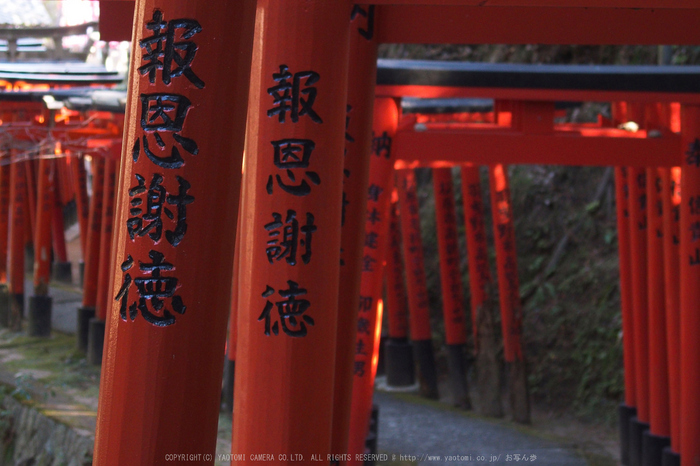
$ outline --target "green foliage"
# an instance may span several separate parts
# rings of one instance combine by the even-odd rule
[[[612,181],[601,199],[592,199],[604,174],[603,168],[519,166],[509,168],[516,232],[516,246],[523,303],[523,343],[528,365],[531,392],[536,400],[556,409],[571,409],[578,414],[604,420],[616,412],[611,406],[620,401],[623,391],[622,354],[615,213]],[[445,342],[441,305],[439,265],[432,184],[429,170],[417,170],[425,263],[431,308],[434,341]],[[458,171],[454,169],[454,177],[466,307],[469,301],[463,211]],[[488,181],[485,168],[482,175],[488,242],[492,244]],[[563,237],[567,240],[558,261],[551,261]],[[495,270],[495,254],[492,249],[489,253],[491,266]],[[438,350],[439,366],[444,368],[443,354]]]

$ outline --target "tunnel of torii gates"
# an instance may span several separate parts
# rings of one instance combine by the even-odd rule
[[[698,464],[700,456],[700,341],[693,336],[700,323],[700,90],[699,67],[602,67],[482,65],[384,61],[376,68],[377,43],[700,44],[700,6],[689,0],[574,0],[568,1],[378,0],[374,6],[303,0],[197,3],[178,0],[101,1],[103,39],[130,39],[124,20],[134,17],[131,76],[122,116],[108,109],[70,110],[98,100],[98,92],[71,97],[71,90],[32,92],[27,71],[7,74],[6,91],[2,95],[2,136],[10,134],[0,175],[0,244],[6,244],[8,306],[2,323],[19,329],[23,315],[24,245],[33,243],[34,292],[28,312],[28,332],[39,337],[50,333],[50,251],[55,252],[57,273],[67,259],[58,204],[75,197],[85,262],[83,306],[78,310],[78,344],[102,364],[94,464],[162,464],[168,454],[202,454],[201,463],[213,463],[229,314],[228,370],[235,368],[233,435],[233,464],[244,464],[253,455],[271,455],[276,463],[329,461],[328,454],[352,453],[352,457],[331,457],[333,464],[358,464],[367,436],[383,306],[382,281],[385,276],[388,321],[387,366],[390,382],[410,384],[411,354],[415,357],[424,396],[437,396],[414,172],[420,166],[433,169],[445,323],[452,394],[458,405],[469,406],[464,374],[465,314],[459,279],[451,166],[461,166],[473,320],[488,319],[491,281],[497,281],[512,413],[518,422],[529,420],[515,246],[507,167],[512,164],[615,165],[624,346],[625,401],[620,410],[622,457],[626,465]],[[612,101],[612,118],[593,124],[554,124],[558,102]],[[490,277],[478,169],[488,165],[498,277]],[[414,101],[416,113],[402,112],[402,98],[493,98],[492,108],[473,112],[474,103]],[[489,343],[475,324],[476,351]],[[83,159],[90,159],[91,197]]]

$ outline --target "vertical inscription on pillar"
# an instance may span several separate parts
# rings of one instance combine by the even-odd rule
[[[518,292],[519,286],[515,247],[515,238],[512,214],[510,189],[507,187],[500,191],[496,191],[496,196],[499,220],[497,226],[497,233],[506,254],[504,265],[506,283],[509,291],[508,295],[505,299],[509,301],[512,311],[512,321],[509,331],[511,335],[518,337],[522,334],[522,309]]]
[[[278,194],[281,200],[294,199],[285,196],[303,197],[311,194],[314,186],[319,186],[322,181],[318,173],[312,169],[317,144],[311,139],[289,137],[271,141],[273,165],[277,170],[269,174],[266,189],[268,195]],[[313,258],[312,239],[317,230],[316,217],[312,212],[298,213],[296,209],[287,208],[270,214],[271,221],[262,226],[268,237],[264,253],[269,263],[276,267],[284,266],[299,267],[309,266]],[[278,71],[272,72],[272,80],[275,84],[267,89],[267,94],[272,97],[272,106],[267,111],[267,117],[276,119],[278,124],[295,123],[307,118],[313,123],[322,124],[323,120],[313,107],[319,92],[314,85],[322,78],[317,72],[309,70],[292,73],[287,65],[281,64]],[[308,312],[313,303],[305,298],[307,291],[299,282],[289,279],[286,289],[276,289],[267,285],[261,296],[266,302],[257,320],[263,324],[263,331],[266,336],[278,336],[281,332],[290,337],[305,337],[308,333],[308,328],[316,323]],[[272,299],[275,294],[283,299]]]
[[[190,194],[191,184],[180,171],[192,157],[199,154],[198,143],[185,131],[186,121],[193,105],[187,96],[170,91],[140,94],[139,126],[141,131],[137,136],[131,151],[134,167],[134,181],[129,191],[129,215],[125,225],[132,244],[145,241],[149,243],[148,258],[132,257],[127,246],[126,257],[121,265],[123,281],[115,300],[119,302],[121,319],[128,322],[137,320],[138,314],[147,322],[157,327],[168,327],[176,322],[176,315],[185,313],[187,307],[176,291],[183,285],[175,274],[176,266],[165,259],[167,251],[179,247],[187,232],[187,206],[195,202],[195,197]],[[138,72],[149,85],[157,85],[204,88],[205,84],[192,67],[198,50],[194,37],[202,31],[202,27],[196,20],[183,18],[166,21],[163,11],[155,10],[151,19],[144,25],[150,35],[138,41],[143,52]]]
[[[696,266],[700,265],[700,244],[698,244],[700,239],[700,196],[697,195],[688,197],[689,211],[691,216],[690,225],[690,241],[694,249],[693,253],[689,255],[689,262],[690,266]],[[696,169],[700,167],[700,139],[696,138],[693,142],[689,143],[688,150],[685,152],[687,165]]]

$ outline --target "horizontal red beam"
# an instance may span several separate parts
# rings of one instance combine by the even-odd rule
[[[661,44],[700,44],[700,1],[691,6],[680,0],[676,2],[663,2],[686,7],[653,9],[649,8],[608,8],[497,6],[485,8],[480,6],[384,4],[377,8],[376,30],[379,42],[387,43],[470,44],[577,44],[585,45],[624,44],[652,45]],[[581,1],[557,3],[587,4],[619,3],[630,4],[634,2],[594,0],[587,2]],[[510,5],[527,3],[523,0],[510,0]],[[661,3],[638,0],[636,3]],[[549,0],[543,3],[554,4],[554,0]]]
[[[664,102],[700,103],[700,94],[688,93],[678,93],[615,91],[583,90],[487,88],[417,85],[376,85],[375,96],[394,97],[447,98],[490,98],[502,100],[541,101],[598,101],[602,102],[619,101]]]
[[[661,138],[642,138],[632,133],[625,137],[617,130],[612,130],[609,136],[602,136],[606,131],[597,131],[595,136],[584,136],[578,133],[564,132],[555,132],[551,134],[525,134],[508,130],[439,130],[417,131],[410,128],[398,132],[394,140],[396,155],[399,164],[414,166],[441,166],[462,163],[487,164],[533,164],[587,166],[608,166],[667,167],[681,165],[682,155],[680,136],[671,133]]]
[[[700,4],[695,0],[582,0],[374,0],[372,4],[381,5],[423,5],[427,4],[438,5],[488,6],[543,7],[578,7],[591,8],[595,7],[620,8],[653,8],[657,9],[666,8],[700,8]],[[355,3],[362,4],[364,0],[356,0]]]
[[[515,44],[587,44],[591,45],[616,44],[700,44],[700,2],[693,0],[434,0],[378,0],[376,31],[379,42],[388,43]],[[134,2],[129,0],[100,0],[100,29],[102,40],[129,40],[132,30]]]

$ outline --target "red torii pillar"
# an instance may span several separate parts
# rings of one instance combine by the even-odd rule
[[[501,399],[501,381],[498,357],[499,352],[492,305],[494,299],[490,296],[492,283],[488,257],[488,250],[484,217],[484,206],[479,168],[475,166],[461,165],[462,195],[465,217],[470,288],[471,294],[472,321],[477,379],[477,386],[480,402],[478,406],[480,413],[488,416],[503,417],[503,410]]]
[[[89,323],[95,316],[97,300],[97,293],[100,256],[100,239],[102,218],[105,164],[105,158],[101,155],[93,155],[91,160],[92,180],[92,196],[90,200],[88,221],[86,231],[86,242],[84,260],[85,267],[84,272],[82,306],[77,309],[77,346],[80,351],[87,352],[88,345]]]
[[[213,464],[216,443],[230,286],[244,138],[255,9],[254,1],[218,2],[215,7],[185,0],[139,0],[136,4],[129,94],[135,98],[129,100],[115,214],[112,271],[114,278],[109,286],[106,333],[93,465],[149,465],[181,460],[180,453],[201,464]]]
[[[240,221],[241,211],[239,208],[236,233],[236,241],[233,266],[233,277],[231,289],[231,295],[227,347],[224,369],[222,393],[222,409],[226,412],[232,413],[233,409],[233,396],[235,377],[235,367],[237,340],[238,298],[238,283],[240,272],[240,247],[241,242],[240,227]],[[246,182],[245,177],[245,173],[243,171],[241,181],[243,186]]]
[[[58,157],[54,162],[54,199],[52,213],[51,225],[54,254],[54,261],[52,267],[52,279],[64,283],[72,283],[72,275],[71,264],[68,260],[65,237],[65,230],[63,214],[64,197],[65,187],[67,183],[66,176],[67,172],[65,163],[66,161],[66,154],[62,153],[60,149],[60,145],[57,145],[56,154]]]
[[[38,183],[34,247],[34,295],[29,298],[28,323],[28,336],[46,337],[50,336],[51,329],[52,299],[49,295],[49,285],[51,273],[52,239],[52,232],[51,228],[56,182],[56,176],[55,159],[44,154],[40,154],[38,173]]]
[[[24,305],[25,241],[27,188],[26,179],[26,166],[28,162],[19,162],[15,161],[14,149],[11,149],[10,182],[10,209],[8,237],[8,281],[10,297],[10,313],[7,322],[7,326],[14,331],[20,331],[24,317]]]
[[[404,256],[407,273],[407,284],[411,338],[414,352],[414,356],[418,366],[418,372],[422,395],[428,398],[436,399],[439,397],[430,323],[430,308],[428,298],[420,224],[415,173],[412,168],[403,168],[396,171],[397,183],[397,189],[399,194],[400,218],[402,232]]]
[[[0,327],[7,327],[10,311],[10,302],[8,282],[8,249],[9,237],[8,233],[10,209],[10,151],[9,148],[3,151],[0,161]]]
[[[82,259],[79,263],[79,269],[80,285],[84,280],[84,272],[87,250],[87,238],[89,230],[89,202],[87,190],[87,177],[84,156],[78,154],[71,162],[70,166],[76,199],[76,204],[79,227]]]
[[[102,363],[107,311],[113,301],[109,295],[109,284],[113,278],[111,274],[112,257],[111,252],[114,215],[115,192],[117,161],[117,156],[121,151],[121,143],[115,143],[110,147],[110,151],[105,158],[103,186],[102,215],[99,250],[99,266],[97,274],[97,283],[95,309],[95,316],[88,321],[87,358],[88,362],[94,365],[98,365]]]
[[[363,216],[356,221],[363,221],[363,249],[359,251],[361,280],[359,294],[359,306],[354,310],[358,314],[353,349],[353,373],[349,439],[347,451],[352,457],[348,464],[356,465],[355,455],[364,453],[365,440],[368,432],[372,405],[374,382],[378,360],[378,333],[381,329],[381,317],[383,310],[382,294],[388,232],[394,156],[392,152],[392,143],[397,127],[401,108],[393,98],[376,98],[374,108],[368,186],[364,189],[361,201]],[[334,450],[333,453],[342,453]]]
[[[342,194],[351,3],[345,0],[329,2],[298,0],[277,1],[258,0],[256,33],[246,151],[246,182],[242,194],[241,233],[247,242],[240,255],[240,269],[247,271],[239,279],[238,345],[236,367],[232,451],[246,458],[232,464],[248,464],[252,455],[271,455],[276,464],[315,460],[326,461],[331,448],[340,257]]]
[[[443,315],[447,345],[450,385],[453,397],[453,405],[467,409],[471,409],[471,404],[466,376],[467,369],[466,350],[466,328],[464,303],[461,278],[459,248],[457,240],[456,215],[454,192],[451,167],[432,169],[439,256],[443,307]]]
[[[646,239],[647,220],[646,171],[642,168],[628,167],[629,185],[630,237],[631,255],[632,301],[634,316],[635,376],[637,411],[637,416],[630,421],[630,464],[636,466],[641,464],[643,432],[649,429],[649,396],[648,392],[649,380],[648,321],[647,268],[647,254]]]
[[[522,423],[530,423],[529,395],[525,362],[521,344],[522,326],[522,306],[520,300],[512,206],[507,172],[502,163],[489,167],[491,200],[498,275],[502,330],[504,347],[504,357],[507,368],[511,407],[514,421]]]
[[[630,229],[628,204],[629,200],[629,180],[627,167],[615,167],[615,174],[617,222],[621,306],[623,337],[623,348],[625,399],[624,403],[619,406],[619,421],[621,452],[621,464],[629,464],[630,420],[636,416],[636,389],[634,339],[634,316],[632,304],[631,285]]]
[[[648,300],[649,312],[648,316],[649,392],[649,419],[650,429],[643,434],[642,451],[642,463],[646,466],[661,466],[663,449],[670,444],[669,394],[666,331],[665,286],[664,277],[663,205],[663,181],[658,168],[648,166],[646,170],[647,186],[647,240]],[[668,131],[669,121],[663,121],[663,109],[661,104],[646,106],[646,126],[648,130]]]
[[[662,465],[680,465],[680,419],[681,415],[680,396],[680,295],[680,220],[681,188],[681,167],[663,168],[663,188],[662,192],[663,208],[664,262],[666,321],[668,360],[669,395],[671,444],[663,452]]]
[[[399,219],[398,193],[394,187],[392,197],[390,209],[390,221],[385,271],[386,285],[386,298],[385,307],[387,311],[389,331],[389,337],[385,347],[385,363],[388,386],[399,387],[414,385],[415,380],[415,368],[411,346],[408,340],[409,330],[407,296],[404,274],[404,268],[401,247],[402,242]]]
[[[697,335],[697,331],[700,327],[700,311],[697,306],[700,301],[700,106],[694,105],[682,106],[682,147],[684,152],[681,185],[682,201],[680,205],[680,374],[680,405],[681,409],[680,426],[680,449],[681,465],[686,466],[700,464],[700,396],[700,340]]]
[[[338,313],[334,392],[334,404],[331,452],[337,454],[348,453],[351,424],[351,407],[355,389],[353,381],[358,379],[353,367],[358,347],[363,338],[356,330],[357,326],[363,263],[363,249],[366,245],[365,230],[370,160],[372,141],[373,112],[376,77],[377,45],[374,37],[375,7],[354,5],[350,17],[350,40],[349,67],[352,71],[348,79],[342,209],[341,222],[341,253],[338,298]],[[373,388],[368,386],[370,409]],[[335,464],[347,464],[340,458]],[[364,379],[370,379],[369,374]]]

